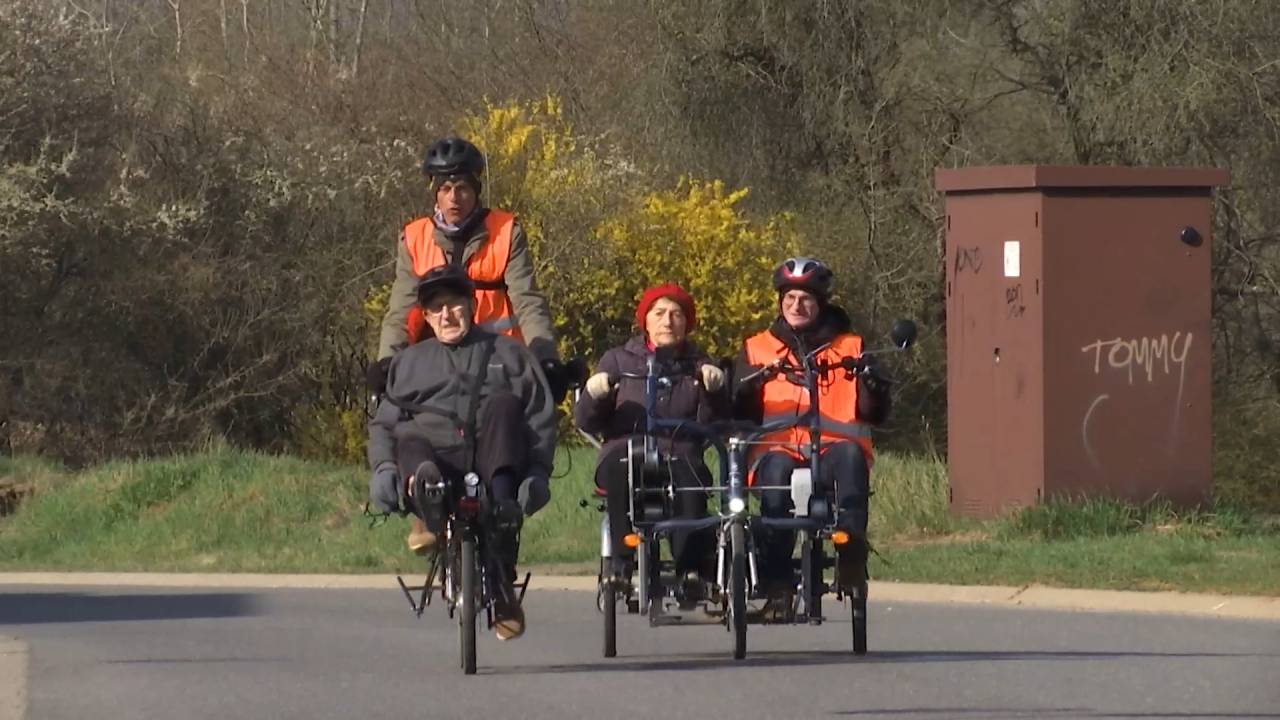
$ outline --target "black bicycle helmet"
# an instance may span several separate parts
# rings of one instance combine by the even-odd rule
[[[474,179],[479,179],[485,168],[484,156],[474,144],[462,138],[454,136],[438,140],[427,151],[423,164],[423,171],[428,177],[435,178],[454,176],[470,176]]]
[[[451,291],[460,296],[468,298],[473,297],[475,290],[475,284],[464,269],[454,264],[447,264],[430,269],[419,282],[416,289],[418,303],[425,306],[433,297],[444,291]]]
[[[802,257],[791,257],[780,264],[773,273],[772,282],[774,289],[780,293],[788,289],[800,289],[810,292],[825,301],[830,297],[834,277],[830,268],[820,261],[812,258]]]

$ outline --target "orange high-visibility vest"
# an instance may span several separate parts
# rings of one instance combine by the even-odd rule
[[[505,334],[523,342],[524,338],[519,328],[504,278],[509,259],[515,218],[513,214],[491,209],[483,222],[489,237],[467,262],[466,269],[469,277],[476,283],[474,321],[478,327],[497,334]],[[405,226],[403,238],[413,265],[413,272],[421,279],[430,269],[446,264],[444,252],[435,241],[433,219],[428,217],[415,220]],[[420,307],[415,304],[407,318],[408,344],[414,344],[429,334],[429,329]]]
[[[835,442],[852,441],[862,446],[870,466],[873,455],[870,427],[856,418],[858,390],[856,378],[846,378],[843,371],[835,370],[818,380],[820,402],[820,442],[823,447]],[[762,390],[763,419],[765,423],[786,418],[794,418],[808,410],[810,405],[807,388],[791,383],[781,375],[776,375],[764,383]],[[807,425],[767,433],[759,439],[763,444],[754,447],[750,464],[764,452],[780,450],[799,460],[805,460],[809,453],[809,431]],[[748,339],[744,345],[748,363],[757,366],[767,365],[777,359],[783,359],[791,363],[799,363],[785,343],[766,330]],[[844,334],[837,337],[830,346],[816,356],[818,362],[834,363],[845,357],[858,357],[862,351],[862,340],[858,335]]]

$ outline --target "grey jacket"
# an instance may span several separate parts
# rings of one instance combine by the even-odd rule
[[[552,318],[546,299],[537,286],[532,258],[524,231],[517,220],[512,232],[511,249],[504,277],[511,303],[525,341],[536,358],[543,360],[558,357]],[[388,358],[408,344],[406,324],[409,312],[416,302],[416,289],[420,278],[414,273],[412,261],[402,233],[399,241],[394,280],[390,292],[388,307],[381,326],[378,359]],[[467,262],[490,238],[483,221],[472,223],[464,246],[462,262]],[[447,258],[452,257],[455,242],[435,226],[434,239]]]
[[[477,373],[485,373],[478,400],[477,427],[482,420],[487,398],[499,392],[510,392],[523,403],[532,466],[526,472],[549,477],[552,469],[557,427],[554,404],[540,365],[528,350],[516,340],[474,328],[458,345],[447,345],[434,338],[417,343],[396,354],[390,364],[386,394],[369,426],[368,461],[374,471],[383,463],[395,463],[395,443],[397,426],[407,422],[416,425],[437,450],[444,451],[464,445],[457,424],[450,418],[431,412],[407,413],[390,400],[450,412],[463,421],[467,419],[473,399],[467,396]],[[484,367],[480,367],[486,342],[493,342],[493,351]]]

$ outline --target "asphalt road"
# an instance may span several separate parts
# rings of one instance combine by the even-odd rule
[[[507,644],[482,636],[479,675],[463,677],[456,660],[456,627],[437,605],[415,620],[398,590],[286,590],[276,591],[12,587],[0,590],[0,632],[29,642],[29,716],[32,720],[70,718],[493,718],[789,718],[1280,718],[1280,623],[1126,614],[1081,613],[934,605],[871,603],[870,654],[859,659],[848,654],[849,628],[843,607],[829,602],[828,612],[840,617],[819,627],[751,627],[747,660],[730,659],[730,635],[718,626],[653,629],[633,615],[621,621],[618,659],[600,658],[600,625],[590,592],[534,591],[527,600],[530,629],[524,638]]]

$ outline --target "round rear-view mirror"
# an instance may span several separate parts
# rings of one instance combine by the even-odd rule
[[[894,345],[901,349],[905,349],[915,342],[917,335],[917,329],[915,324],[911,320],[903,319],[899,319],[893,325],[890,332],[890,337]]]

